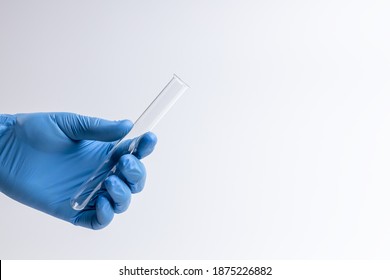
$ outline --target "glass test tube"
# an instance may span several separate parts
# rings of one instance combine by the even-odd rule
[[[139,141],[144,133],[152,130],[155,126],[189,87],[177,76],[175,74],[168,84],[164,88],[135,122],[130,132],[116,144],[107,156],[105,160],[87,181],[83,183],[78,191],[71,200],[71,205],[74,210],[83,210],[95,196],[97,192],[101,189],[103,181],[116,170],[116,164],[121,155],[128,153],[132,154],[136,151]]]

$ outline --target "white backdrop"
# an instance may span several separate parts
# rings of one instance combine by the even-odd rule
[[[0,259],[50,258],[63,259],[201,259],[389,258],[390,254],[390,188],[390,31],[390,3],[384,0],[265,1],[104,1],[0,0],[0,113],[48,111],[68,111],[114,119],[126,118],[135,119],[175,72],[191,86],[191,90],[154,130],[160,139],[155,153],[145,161],[149,175],[145,190],[133,198],[130,210],[116,217],[109,227],[101,231],[92,231],[76,227],[29,208],[0,194]]]

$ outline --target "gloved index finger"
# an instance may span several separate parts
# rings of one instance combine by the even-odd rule
[[[139,159],[141,159],[149,155],[153,151],[155,146],[157,142],[157,136],[151,132],[147,132],[138,139],[125,140],[116,145],[112,153],[111,159],[114,161],[118,161],[120,157],[126,154],[130,154],[129,150],[132,145],[137,144],[132,154]]]
[[[151,132],[146,132],[148,133],[143,134],[140,139],[139,138],[138,144],[133,155],[137,157],[139,159],[141,159],[147,156],[152,153],[154,149],[157,142],[157,138],[155,134]]]

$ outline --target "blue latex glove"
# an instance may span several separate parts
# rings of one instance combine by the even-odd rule
[[[98,197],[94,200],[82,211],[74,211],[70,205],[70,199],[81,185],[102,162],[115,143],[129,132],[133,125],[129,120],[119,121],[110,121],[68,113],[34,113],[32,114],[0,115],[0,191],[17,201],[61,219],[77,225],[93,229],[100,229],[108,225],[112,220],[115,213],[122,213],[128,208],[131,198],[131,194],[141,191],[144,187],[146,172],[144,166],[139,160],[152,152],[157,141],[154,134],[148,133],[143,136],[135,154],[128,154],[121,156],[117,165],[117,173],[108,177],[104,183],[103,188]]]

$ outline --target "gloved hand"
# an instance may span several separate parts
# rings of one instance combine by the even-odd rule
[[[81,185],[103,161],[116,142],[128,133],[132,127],[132,123],[128,120],[118,121],[110,121],[68,113],[34,113],[30,114],[0,115],[0,191],[12,198],[24,204],[74,224],[93,229],[100,229],[108,225],[112,220],[115,213],[121,213],[128,209],[132,194],[141,191],[144,186],[146,173],[144,166],[139,160],[152,152],[157,141],[155,135],[147,132],[141,139],[135,155],[128,154],[121,156],[117,165],[117,175],[111,175],[104,181],[103,188],[98,197],[94,200],[82,211],[74,211],[70,204],[70,199]]]

